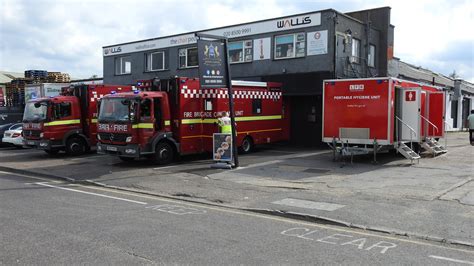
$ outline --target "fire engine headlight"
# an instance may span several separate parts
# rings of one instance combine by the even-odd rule
[[[136,150],[134,149],[125,149],[125,153],[130,154],[135,154],[136,152]]]
[[[128,143],[132,141],[132,136],[130,136],[126,138],[126,142]]]
[[[97,139],[100,140],[101,140],[101,138],[100,134],[97,134]]]
[[[39,138],[43,138],[44,137],[44,133],[42,131],[39,136],[41,137]]]
[[[49,144],[45,142],[41,142],[40,145],[40,147],[47,147],[48,145]]]

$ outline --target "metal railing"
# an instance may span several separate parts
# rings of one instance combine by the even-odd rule
[[[444,125],[445,123],[444,138],[445,144],[444,148],[447,149],[447,137],[446,126],[452,129],[452,126],[444,120],[443,121]]]
[[[420,114],[419,116],[428,123],[436,130],[435,133],[435,134],[438,133],[439,130],[438,127],[426,118]],[[427,131],[428,131],[428,132],[425,132],[425,138],[427,133],[428,135],[429,130],[429,127]]]
[[[399,145],[400,140],[399,127],[398,123],[400,122],[407,127],[410,131],[410,147],[413,151],[413,135],[414,133],[416,137],[417,135],[415,131],[412,127],[407,124],[397,116],[394,117],[397,119],[396,127],[397,141]]]

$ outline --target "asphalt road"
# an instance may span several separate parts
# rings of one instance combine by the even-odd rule
[[[96,187],[91,187],[22,175],[0,172],[0,264],[10,265],[15,264],[126,264],[197,264],[201,265],[246,264],[335,264],[366,265],[409,264],[432,265],[474,265],[474,250],[466,247],[427,242],[327,225],[322,225],[284,218],[225,208],[117,191]]]

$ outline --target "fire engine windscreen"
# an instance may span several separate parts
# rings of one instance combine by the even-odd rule
[[[133,99],[121,98],[103,98],[100,104],[100,107],[98,119],[100,121],[106,122],[108,121],[113,122],[117,122],[121,121],[123,122],[134,121],[136,116],[137,101]]]
[[[42,121],[46,119],[47,118],[47,114],[48,106],[46,102],[30,102],[26,104],[24,112],[23,119],[25,121],[29,121],[33,122],[38,121]]]

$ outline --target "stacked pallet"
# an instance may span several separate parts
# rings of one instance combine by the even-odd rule
[[[65,73],[57,72],[48,72],[48,82],[51,83],[68,83],[70,82],[70,78],[69,74]]]
[[[6,83],[6,89],[5,93],[6,99],[6,106],[21,106],[25,104],[25,98],[24,100],[25,90],[25,85],[30,83],[31,85],[32,81],[31,79],[21,78],[17,78],[10,81],[12,82]]]
[[[25,74],[25,78],[29,79],[33,82],[31,83],[44,83],[48,81],[48,72],[44,70],[27,70],[23,73]]]

